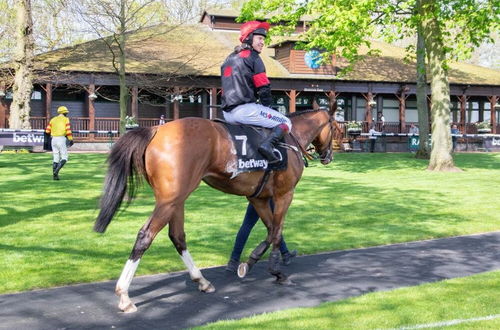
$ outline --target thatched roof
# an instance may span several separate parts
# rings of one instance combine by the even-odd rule
[[[238,31],[212,30],[204,24],[194,24],[175,27],[170,27],[162,25],[136,31],[128,34],[127,55],[127,73],[171,74],[205,76],[219,76],[222,62],[238,43]],[[320,75],[290,74],[274,57],[274,48],[266,47],[262,55],[269,78],[306,79],[387,82],[403,82],[412,83],[416,81],[415,64],[408,64],[403,61],[404,49],[379,42],[373,42],[373,47],[380,50],[380,56],[370,56],[356,64],[354,70],[343,77]],[[113,73],[112,55],[103,38],[70,47],[50,52],[37,56],[37,68],[61,71],[92,72]],[[450,71],[450,83],[478,85],[500,85],[500,71],[462,63],[452,63]]]

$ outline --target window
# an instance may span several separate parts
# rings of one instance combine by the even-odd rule
[[[31,100],[42,100],[42,93],[39,91],[35,91],[37,90],[33,91],[31,96]]]
[[[399,100],[395,99],[385,98],[384,96],[383,101],[383,114],[386,122],[399,122]]]
[[[418,118],[417,101],[415,100],[408,100],[406,101],[405,120],[407,122],[418,122]]]

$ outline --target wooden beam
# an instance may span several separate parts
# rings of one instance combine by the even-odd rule
[[[496,109],[495,107],[499,99],[500,98],[496,95],[492,96],[489,96],[488,99],[490,102],[490,113],[491,111],[490,117],[490,121],[492,128],[492,134],[496,134],[496,125],[497,127],[496,118]]]
[[[52,100],[53,99],[52,94],[53,87],[52,83],[47,83],[44,89],[46,94],[45,105],[45,110],[46,124],[48,124],[50,120],[51,116]]]
[[[466,95],[459,95],[458,98],[460,105],[460,125],[462,128],[462,133],[466,133],[467,132],[466,127],[466,105],[468,98]]]
[[[212,120],[217,118],[217,97],[218,93],[217,88],[211,88],[210,93],[210,115],[210,119],[212,119]]]
[[[133,86],[131,92],[131,115],[138,120],[139,119],[138,102],[138,88],[137,86]]]
[[[179,87],[175,87],[174,89],[174,93],[173,112],[173,119],[176,120],[180,118],[180,104],[178,98],[180,96],[180,92]]]
[[[365,107],[365,120],[368,124],[369,128],[373,120],[372,115],[372,107],[369,103],[375,99],[373,98],[377,95],[370,92],[369,92],[366,94],[362,93],[362,95],[365,99],[366,100]]]
[[[289,99],[289,113],[293,113],[296,112],[296,100],[297,94],[295,89],[293,89],[286,93],[288,95]]]
[[[95,84],[90,84],[87,91],[88,95],[85,96],[87,96],[88,104],[89,124],[89,130],[95,130],[95,112],[94,98],[89,98],[88,96],[92,94],[95,94]],[[96,135],[91,133],[90,135],[89,133],[89,137],[92,141]]]

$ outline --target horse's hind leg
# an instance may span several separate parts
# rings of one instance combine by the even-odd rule
[[[171,221],[169,227],[169,236],[176,249],[180,255],[182,260],[186,266],[189,272],[190,277],[193,281],[198,283],[198,289],[203,292],[210,293],[215,291],[214,286],[207,280],[203,276],[200,270],[196,266],[187,248],[187,245],[185,240],[184,221],[184,206],[182,206],[177,208]]]
[[[127,261],[115,288],[115,292],[120,298],[119,303],[119,307],[123,312],[128,313],[135,312],[137,308],[130,299],[128,294],[128,290],[138,266],[141,258],[144,253],[149,247],[159,231],[165,227],[171,217],[173,209],[171,205],[166,204],[162,205],[157,204],[152,215],[145,225],[141,229],[138,234],[134,247],[128,260]]]

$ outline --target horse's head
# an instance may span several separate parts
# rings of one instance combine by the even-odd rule
[[[321,128],[318,134],[312,142],[314,146],[316,151],[320,154],[320,160],[323,165],[327,165],[332,161],[333,157],[332,144],[334,128],[333,125],[333,118],[326,111],[324,113],[326,117],[324,123],[321,123]]]

